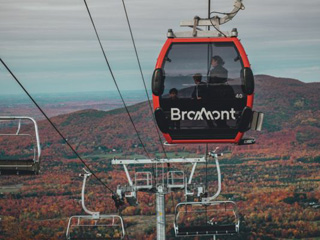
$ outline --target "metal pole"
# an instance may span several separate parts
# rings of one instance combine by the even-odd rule
[[[211,8],[211,0],[208,0],[208,20],[210,18]],[[210,31],[210,26],[208,26],[208,31]]]
[[[156,197],[156,202],[157,220],[157,240],[165,240],[166,238],[166,224],[165,205],[165,194],[163,191],[163,187],[161,186],[159,186],[157,190]]]

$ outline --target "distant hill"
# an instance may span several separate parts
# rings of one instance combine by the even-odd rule
[[[218,200],[236,200],[240,213],[240,234],[230,239],[303,239],[320,238],[320,212],[312,205],[318,205],[320,197],[319,170],[320,164],[320,98],[319,94],[320,83],[304,83],[297,80],[258,75],[256,81],[255,110],[265,112],[264,130],[260,133],[248,132],[246,136],[256,136],[257,144],[248,146],[220,145],[221,149],[225,154],[220,160],[222,175],[222,193]],[[82,181],[78,176],[82,171],[83,165],[66,146],[59,136],[46,121],[38,121],[42,148],[41,174],[36,176],[1,176],[0,197],[0,239],[62,239],[65,235],[68,216],[83,214],[79,201]],[[126,175],[121,166],[111,166],[110,159],[115,156],[128,158],[146,157],[124,109],[120,108],[111,111],[83,110],[50,118],[95,173],[114,191],[119,184],[127,184]],[[154,215],[155,211],[153,195],[138,193],[140,205],[136,207],[125,205],[122,213],[131,239],[155,239]],[[153,154],[162,152],[147,102],[143,102],[128,107],[133,119],[149,152]],[[92,177],[87,185],[86,200],[89,209],[106,213],[116,213],[110,194]],[[215,191],[216,172],[214,161],[209,161],[207,169],[202,163],[198,165],[194,178],[195,183],[207,182],[207,172],[208,178],[209,193]],[[178,157],[194,155],[201,156],[205,151],[205,144],[164,147],[170,156]],[[184,201],[182,191],[166,197],[168,229],[168,239],[173,239],[172,219],[176,203]],[[0,138],[1,150],[14,154],[18,150]],[[155,171],[147,166],[128,167],[132,177],[136,171]],[[187,176],[190,172],[191,166],[171,164],[171,169],[183,170]],[[29,148],[26,143],[20,142],[24,147]],[[217,145],[209,145],[210,151]]]
[[[249,132],[245,135],[256,137],[257,144],[250,146],[244,146],[224,145],[220,147],[232,152],[236,156],[271,156],[286,157],[290,156],[296,158],[301,155],[307,155],[314,156],[318,154],[320,143],[320,83],[304,83],[295,79],[280,78],[264,75],[256,75],[255,101],[254,109],[265,113],[264,129],[261,133]],[[85,155],[113,153],[124,153],[128,155],[137,154],[144,154],[143,150],[125,110],[120,108],[111,111],[83,110],[64,115],[60,115],[52,118],[53,121],[80,153]],[[129,107],[130,112],[143,141],[150,153],[161,153],[162,151],[149,108],[147,102],[142,102]],[[70,150],[66,148],[63,142],[44,119],[39,122],[40,132],[44,156],[55,156],[61,154],[73,156]],[[174,147],[166,147],[166,150],[178,153],[184,151],[204,154],[203,145],[178,145]]]

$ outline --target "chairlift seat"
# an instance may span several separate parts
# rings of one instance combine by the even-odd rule
[[[66,235],[68,240],[75,239],[124,239],[124,228],[123,221],[121,217],[117,215],[100,215],[98,219],[96,219],[89,215],[78,215],[76,216],[72,216],[69,220],[67,231]]]
[[[34,161],[34,159],[22,159],[24,160],[17,159],[11,160],[13,159],[7,160],[9,159],[1,159],[0,162],[0,175],[29,175],[38,174],[39,172],[39,163]]]

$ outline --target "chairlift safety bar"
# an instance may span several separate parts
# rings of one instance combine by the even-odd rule
[[[167,159],[135,159],[131,160],[119,159],[113,159],[112,162],[113,165],[122,165],[139,164],[143,165],[144,164],[150,164],[169,163],[202,163],[206,162],[205,157],[201,157],[203,158],[185,158]]]

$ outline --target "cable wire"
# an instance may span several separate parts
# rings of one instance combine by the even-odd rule
[[[15,80],[18,84],[28,96],[31,100],[36,106],[39,110],[44,116],[50,124],[60,136],[72,151],[83,164],[96,179],[109,190],[112,194],[113,195],[115,195],[115,192],[104,183],[91,169],[88,165],[81,157],[68,141],[59,130],[42,109],[21,83],[18,79],[9,68],[1,58],[0,59],[0,60],[3,65]]]
[[[94,22],[90,11],[88,6],[86,0],[84,0],[85,5],[90,18],[92,24],[98,41],[102,52],[107,65],[110,73],[118,92],[123,104],[131,122],[139,140],[145,152],[149,159],[151,159],[150,155],[142,141],[142,140],[138,131],[135,125],[131,115],[126,104],[122,95],[119,87],[116,80],[110,65],[103,47],[98,33]]]
[[[151,102],[149,94],[147,88],[146,83],[142,69],[141,65],[140,60],[136,46],[135,41],[132,30],[131,26],[130,21],[125,3],[125,2],[126,1],[122,0],[123,8],[125,13],[126,19],[128,26],[132,42],[136,57],[140,73],[141,77],[144,87],[147,98],[148,104],[152,117],[153,123],[155,127],[162,150],[166,159],[169,159],[162,140],[158,127],[156,123],[155,117],[153,113],[153,109],[151,105]],[[171,171],[170,170],[170,163],[167,163],[167,172]],[[154,173],[154,169],[152,165],[153,174]],[[156,181],[157,183],[157,179],[155,179]]]
[[[212,14],[217,13],[215,14],[227,15],[227,16],[229,15],[236,14],[241,10],[245,8],[242,8],[243,5],[236,10],[236,11],[228,13],[224,12],[214,11],[210,12],[209,16],[209,20],[210,20],[212,26],[220,33],[225,37],[227,37],[224,33],[217,28],[212,21],[211,13]]]
[[[239,9],[233,12],[228,13],[224,12],[214,11],[210,12],[210,17],[212,13],[213,15],[214,13],[224,15],[229,15],[238,13],[241,9],[242,8],[237,8]]]
[[[146,86],[146,82],[144,77],[140,61],[133,34],[130,22],[126,8],[126,6],[124,0],[122,0],[124,10],[126,17],[127,22],[131,37],[131,38],[135,52],[136,57],[140,72],[141,76],[144,86],[146,94],[148,101],[149,108],[151,113],[154,124],[156,128],[159,139],[159,141],[162,147],[162,149],[166,159],[168,159],[168,157],[164,147],[163,141],[162,141],[160,133],[156,123],[155,118],[153,114],[153,109],[152,109],[150,97]]]

